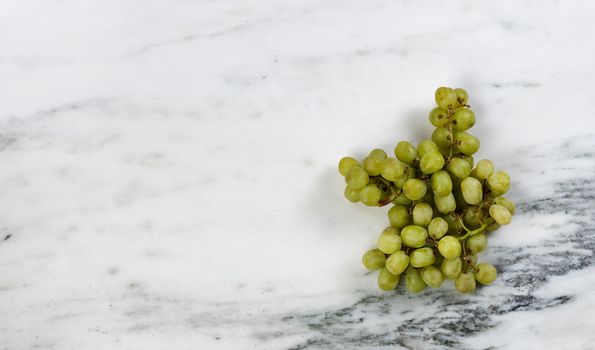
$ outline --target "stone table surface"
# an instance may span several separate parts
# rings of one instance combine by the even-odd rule
[[[595,349],[595,182],[595,26],[593,1],[514,1],[292,1],[141,1],[3,0],[0,7],[0,349]],[[479,258],[497,266],[499,280],[471,295],[458,295],[451,286],[410,296],[401,285],[394,293],[377,292],[374,276],[360,266],[360,255],[373,245],[379,232],[387,225],[386,208],[374,209],[346,202],[336,164],[341,155],[363,156],[375,146],[391,151],[399,140],[421,141],[433,131],[427,119],[437,85],[466,87],[478,122],[471,131],[483,141],[477,159],[489,158],[512,175],[511,198],[519,204],[513,223],[491,235],[489,249]]]

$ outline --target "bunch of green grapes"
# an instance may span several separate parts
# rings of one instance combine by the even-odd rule
[[[467,132],[475,123],[475,115],[468,103],[468,95],[465,89],[441,87],[435,91],[436,106],[429,114],[429,120],[435,128],[430,139],[423,140],[416,147],[410,142],[400,141],[394,149],[395,159],[380,149],[374,149],[360,162],[350,156],[340,159],[338,170],[344,176],[346,184],[344,195],[351,202],[360,202],[368,206],[381,206],[393,204],[388,213],[390,226],[384,229],[377,240],[377,248],[366,251],[362,259],[364,267],[369,270],[378,270],[378,288],[387,291],[395,289],[404,274],[406,287],[412,293],[420,292],[427,287],[439,288],[446,279],[454,280],[455,288],[462,293],[472,293],[476,288],[476,282],[485,285],[492,284],[498,273],[492,264],[477,262],[477,255],[486,249],[488,236],[502,225],[510,223],[515,210],[515,203],[503,196],[510,189],[510,176],[504,171],[495,171],[492,160],[483,159],[475,163],[473,156],[480,148],[479,139]]]

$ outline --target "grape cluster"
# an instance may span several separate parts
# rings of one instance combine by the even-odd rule
[[[394,149],[395,158],[389,157],[382,149],[373,149],[361,163],[351,157],[345,157],[340,160],[338,170],[344,176],[346,184],[344,195],[351,202],[360,202],[368,206],[382,206],[393,204],[388,213],[390,226],[384,229],[377,240],[377,248],[369,250],[362,257],[363,266],[369,270],[379,270],[377,278],[378,288],[387,291],[395,289],[404,274],[406,288],[412,293],[420,292],[427,286],[439,288],[446,279],[454,280],[455,289],[461,293],[472,293],[476,288],[476,281],[486,286],[496,280],[497,272],[494,266],[488,263],[477,263],[477,255],[486,249],[488,234],[509,223],[515,211],[515,203],[503,196],[510,189],[510,176],[504,171],[495,171],[492,161],[483,159],[475,163],[473,156],[480,148],[479,139],[467,132],[475,123],[475,115],[468,103],[468,95],[465,89],[441,87],[435,91],[436,106],[429,114],[429,120],[435,128],[430,139],[423,140],[416,147],[410,142],[400,141]]]

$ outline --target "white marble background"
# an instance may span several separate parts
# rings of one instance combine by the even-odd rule
[[[591,1],[319,1],[218,1],[210,0],[148,1],[1,0],[0,4],[0,349],[448,349],[595,349],[595,267],[594,115],[595,105],[595,4]],[[410,297],[402,292],[381,295],[358,261],[386,224],[385,211],[351,205],[342,198],[343,181],[334,168],[342,155],[362,156],[374,146],[391,150],[399,139],[419,141],[432,131],[427,119],[435,88],[441,84],[467,88],[479,121],[473,132],[483,140],[479,156],[491,158],[514,177],[511,197],[521,205],[513,224],[494,235],[483,260],[496,264],[501,273],[497,283],[470,296],[459,296],[449,287]]]

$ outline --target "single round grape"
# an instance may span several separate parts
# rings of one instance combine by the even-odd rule
[[[362,258],[362,262],[365,268],[369,270],[376,270],[382,268],[386,262],[386,258],[384,253],[377,249],[372,249],[365,252]]]
[[[480,142],[478,138],[463,131],[461,132],[457,132],[454,137],[457,143],[458,143],[457,147],[458,151],[466,155],[471,155],[475,153],[479,150],[480,146]]]
[[[410,268],[407,272],[405,278],[406,283],[406,287],[410,293],[416,293],[421,292],[427,286],[421,277],[420,269]]]
[[[491,204],[489,211],[490,215],[496,222],[497,223],[501,225],[505,225],[510,223],[512,218],[511,214],[506,207],[497,204],[493,204],[492,206]]]
[[[427,190],[427,187],[424,181],[417,179],[408,179],[403,186],[403,191],[408,198],[412,200],[418,200],[422,198],[425,194]]]
[[[452,193],[447,194],[449,195],[443,196],[434,196],[434,202],[437,208],[440,213],[445,214],[455,211],[456,207],[456,202],[454,197]]]
[[[382,177],[390,181],[395,181],[400,177],[404,176],[405,166],[394,158],[386,158],[381,162],[380,173]]]
[[[438,244],[438,249],[440,253],[446,259],[453,259],[460,256],[462,249],[461,245],[458,239],[452,236],[446,236],[441,238]]]
[[[405,227],[401,230],[401,238],[403,243],[409,247],[415,248],[419,248],[423,246],[428,236],[426,229],[420,226],[414,225],[410,225]]]
[[[440,127],[444,126],[449,123],[448,115],[448,111],[444,108],[436,107],[429,114],[429,119],[432,125],[436,127]]]
[[[454,108],[457,104],[457,95],[454,89],[447,87],[439,87],[435,92],[435,100],[437,105],[442,108],[446,109],[450,108]]]
[[[412,213],[413,219],[413,223],[416,225],[426,227],[431,221],[433,216],[433,212],[432,208],[428,203],[420,202],[415,205]]]
[[[369,177],[366,171],[360,167],[352,167],[346,172],[345,180],[348,186],[355,189],[360,189],[367,185],[369,181]]]
[[[486,232],[492,232],[497,230],[502,226],[496,222],[494,222],[486,227]]]
[[[348,170],[354,167],[360,166],[359,162],[355,159],[351,157],[344,157],[339,161],[338,168],[338,169],[341,175],[345,176],[346,175]]]
[[[360,190],[359,194],[359,198],[362,203],[368,206],[376,206],[378,205],[382,195],[382,193],[378,186],[374,184],[369,184]]]
[[[398,160],[406,164],[410,165],[414,162],[417,157],[417,152],[415,146],[409,142],[405,141],[401,141],[396,145],[394,152]]]
[[[404,251],[400,250],[394,253],[388,257],[385,264],[387,269],[394,275],[400,275],[406,269],[409,264],[410,258]]]
[[[510,187],[510,176],[504,171],[497,171],[488,177],[488,186],[491,192],[496,196],[502,195],[508,191]]]
[[[474,160],[473,156],[467,155],[463,155],[462,159],[463,159],[469,163],[470,167],[473,168],[474,164]]]
[[[437,145],[440,147],[446,148],[450,147],[451,144],[453,139],[452,135],[449,129],[445,127],[441,127],[435,129],[431,136],[432,141]]]
[[[441,269],[444,276],[448,279],[453,280],[457,278],[460,274],[462,270],[463,264],[461,257],[457,257],[453,259],[446,259],[442,262]]]
[[[428,233],[431,238],[435,239],[439,239],[441,238],[447,233],[448,229],[448,223],[441,217],[436,217],[431,220],[428,226]]]
[[[453,234],[457,234],[462,228],[457,216],[455,213],[449,213],[441,217],[448,223],[449,229],[447,233],[452,235]]]
[[[432,174],[440,170],[444,166],[445,162],[444,157],[437,151],[433,151],[425,154],[421,159],[420,164],[420,168],[424,174]]]
[[[512,216],[515,212],[516,211],[516,207],[515,203],[505,197],[501,196],[493,199],[493,203],[501,205],[508,209]]]
[[[378,149],[374,149],[370,152],[369,156],[376,158],[381,161],[387,158],[387,155],[385,151],[377,148]]]
[[[475,291],[476,287],[475,277],[473,273],[471,272],[467,272],[465,273],[461,273],[458,277],[455,282],[455,287],[457,291],[464,294],[467,293],[471,293]]]
[[[430,152],[434,152],[439,150],[438,146],[431,140],[429,139],[425,139],[427,140],[424,140],[418,145],[417,152],[419,159],[422,159],[424,155],[425,155]]]
[[[487,246],[487,236],[483,233],[479,233],[468,238],[466,241],[465,245],[468,250],[474,253],[479,253],[485,250]]]
[[[455,93],[457,97],[457,101],[459,106],[464,106],[468,104],[468,95],[467,91],[461,88],[457,88],[453,90],[455,90]]]
[[[388,211],[388,216],[391,226],[400,229],[410,224],[411,222],[411,216],[407,208],[401,205],[396,205]]]
[[[461,183],[461,192],[464,198],[467,203],[473,205],[477,204],[481,202],[483,197],[483,191],[481,182],[477,179],[472,177],[466,177]]]
[[[474,113],[471,109],[465,108],[460,108],[454,113],[453,118],[453,126],[456,131],[464,131],[469,129],[474,126],[475,122],[475,117]]]
[[[488,263],[480,263],[475,266],[475,279],[480,283],[484,285],[488,285],[492,283],[496,279],[497,275],[497,271],[495,267]]]
[[[344,195],[350,202],[354,203],[359,201],[359,194],[360,190],[359,189],[355,189],[349,186],[346,186],[344,191]]]
[[[447,167],[448,171],[455,176],[460,179],[464,179],[468,177],[471,172],[471,167],[470,167],[468,162],[463,159],[459,158],[452,158]]]
[[[372,176],[376,176],[380,174],[381,168],[382,160],[372,156],[367,156],[363,161],[363,167],[366,172],[370,175]]]
[[[392,202],[393,204],[405,206],[409,207],[412,203],[412,201],[406,197],[404,193],[398,194]]]
[[[475,170],[476,177],[481,180],[483,180],[487,179],[492,175],[494,171],[494,167],[492,161],[485,159],[483,159],[478,162],[476,167]]]
[[[431,265],[435,262],[435,257],[433,251],[433,249],[429,247],[420,248],[413,251],[410,256],[410,264],[414,267],[420,268]]]
[[[386,227],[381,234],[378,239],[377,244],[379,250],[386,254],[392,254],[397,251],[401,249],[402,241],[399,235],[399,230],[395,228],[391,227]]]
[[[394,290],[399,283],[400,277],[401,276],[390,273],[387,268],[383,268],[379,270],[377,281],[378,288],[384,291]]]
[[[438,268],[434,266],[425,266],[421,271],[421,276],[424,282],[429,286],[433,288],[438,288],[442,285],[444,280],[444,276]]]
[[[431,178],[431,185],[433,193],[437,196],[445,196],[449,194],[452,190],[453,186],[451,178],[449,174],[445,170],[441,170],[434,173]]]
[[[473,228],[479,227],[481,224],[481,218],[480,213],[476,207],[468,207],[464,212],[463,220],[466,226]]]

